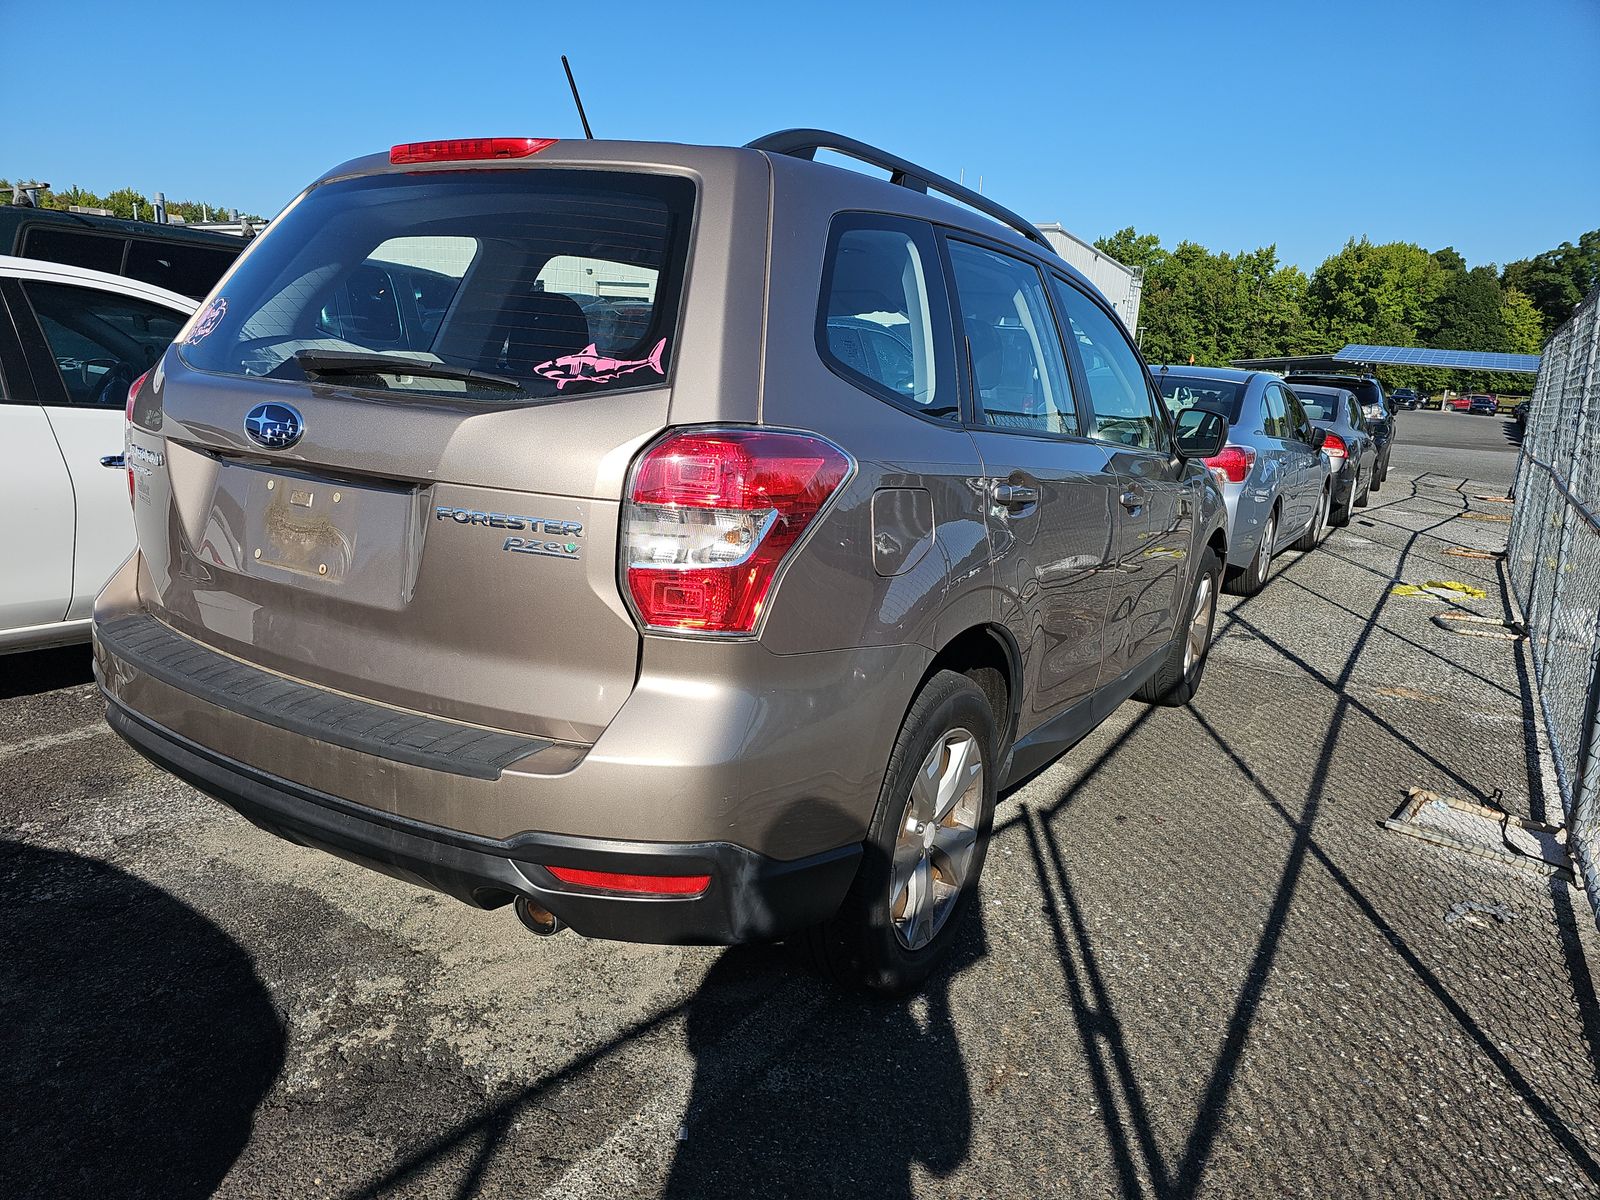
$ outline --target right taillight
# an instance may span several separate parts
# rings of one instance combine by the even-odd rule
[[[692,633],[747,634],[754,630],[782,560],[851,472],[850,459],[832,443],[812,435],[751,429],[687,429],[673,433],[648,449],[634,464],[622,521],[621,553],[626,589],[641,624],[652,630]]]
[[[125,408],[125,435],[124,458],[126,468],[130,505],[135,502],[135,477],[132,465],[131,448],[131,431],[136,397],[145,384],[152,372],[148,370],[136,379],[130,387]]]
[[[1327,432],[1322,447],[1323,451],[1332,458],[1345,458],[1348,453],[1347,445],[1340,435],[1332,432]]]
[[[1219,482],[1242,483],[1250,472],[1256,460],[1256,451],[1250,446],[1227,445],[1217,455],[1204,460]]]

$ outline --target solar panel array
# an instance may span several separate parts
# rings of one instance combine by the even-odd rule
[[[1332,357],[1339,361],[1353,363],[1426,366],[1447,368],[1537,374],[1541,356],[1534,355],[1349,344]]]

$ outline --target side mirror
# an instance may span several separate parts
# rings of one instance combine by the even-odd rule
[[[1184,459],[1206,459],[1216,456],[1226,444],[1229,428],[1227,420],[1220,413],[1200,408],[1191,408],[1178,413],[1175,424],[1176,449]]]
[[[1320,450],[1325,443],[1327,434],[1322,427],[1312,426],[1310,445],[1315,450]]]

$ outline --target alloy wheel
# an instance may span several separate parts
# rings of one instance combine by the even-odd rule
[[[1264,585],[1269,573],[1276,535],[1277,517],[1274,512],[1263,532],[1257,559],[1257,582]]]
[[[1209,643],[1216,603],[1216,597],[1212,575],[1204,575],[1197,586],[1193,615],[1186,639],[1183,662],[1184,673],[1187,677],[1205,653]]]
[[[890,912],[896,937],[905,948],[915,951],[927,945],[943,927],[968,879],[976,848],[984,793],[983,759],[977,736],[962,727],[946,732],[929,751],[915,775],[895,843],[889,887]]]

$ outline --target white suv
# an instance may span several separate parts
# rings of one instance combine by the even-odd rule
[[[0,474],[0,502],[7,517],[0,539],[0,653],[87,640],[94,595],[134,548],[127,465],[123,458],[125,406],[132,381],[153,366],[195,308],[195,301],[167,290],[124,277],[47,261],[0,256],[0,445],[6,448],[7,466]]]

